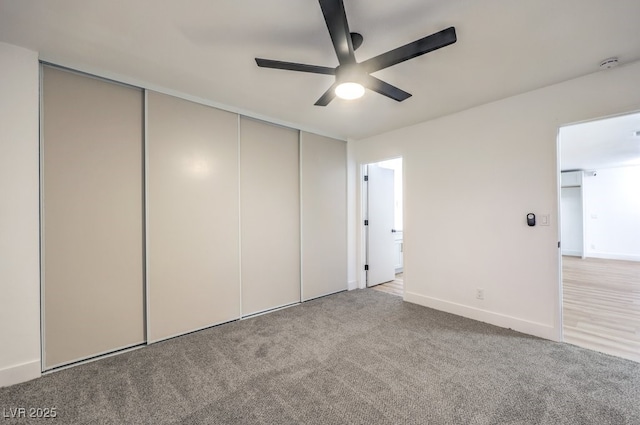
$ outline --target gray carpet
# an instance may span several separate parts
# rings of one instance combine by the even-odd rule
[[[269,314],[205,330],[95,362],[53,373],[33,381],[0,389],[0,414],[16,407],[57,407],[57,419],[39,420],[0,418],[0,424],[50,423],[143,424],[603,424],[640,424],[640,364],[563,344],[559,344],[403,302],[401,298],[371,290],[359,290],[330,296]]]

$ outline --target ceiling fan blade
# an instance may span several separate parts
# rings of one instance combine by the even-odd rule
[[[369,73],[377,71],[427,53],[449,45],[455,43],[457,40],[455,29],[453,26],[446,29],[377,56],[362,62],[360,66]]]
[[[259,58],[255,58],[256,62],[259,67],[287,70],[305,72],[320,74],[335,75],[335,69],[328,67],[311,65],[296,63],[265,59]]]
[[[351,64],[355,63],[355,59],[354,50],[346,16],[344,5],[342,0],[319,0],[326,24],[340,65]]]
[[[363,85],[367,88],[378,93],[388,97],[399,102],[403,101],[412,96],[411,94],[404,91],[394,86],[372,76],[368,75],[363,79]]]
[[[334,83],[316,102],[314,105],[319,106],[327,106],[335,97],[335,89],[338,83]]]

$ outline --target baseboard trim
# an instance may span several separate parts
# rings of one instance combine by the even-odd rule
[[[356,280],[350,280],[352,281],[348,281],[348,285],[347,290],[350,291],[356,289],[358,289],[358,281]]]
[[[614,260],[633,261],[640,262],[640,255],[619,254],[615,253],[597,252],[593,252],[588,252],[584,255],[588,258],[597,258]]]
[[[510,329],[527,334],[550,340],[558,340],[558,332],[551,326],[525,320],[497,313],[443,300],[405,291],[404,300],[408,302],[435,309],[497,326]]]
[[[563,256],[571,256],[582,257],[582,253],[581,251],[573,250],[563,250],[562,253]]]
[[[0,387],[9,386],[41,377],[41,364],[40,360],[33,361],[13,366],[0,370]]]

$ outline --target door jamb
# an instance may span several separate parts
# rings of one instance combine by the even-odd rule
[[[364,220],[368,218],[368,202],[367,183],[364,178],[367,174],[367,168],[369,164],[373,164],[389,160],[398,159],[402,159],[402,172],[401,179],[403,191],[402,206],[403,222],[404,224],[405,206],[405,192],[404,188],[405,184],[404,159],[402,155],[398,155],[371,161],[357,163],[358,175],[359,173],[357,186],[359,193],[357,195],[360,201],[360,207],[358,213],[357,238],[360,248],[357,257],[357,263],[358,267],[357,274],[357,289],[363,289],[367,288],[367,274],[365,270],[365,266],[368,256],[368,243],[367,230],[364,225]],[[406,246],[403,241],[403,257],[405,251],[404,249]]]

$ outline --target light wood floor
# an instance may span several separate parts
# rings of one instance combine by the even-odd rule
[[[594,350],[640,362],[640,262],[608,260],[591,258],[583,259],[576,257],[563,256],[563,329],[565,342]]]
[[[371,288],[379,291],[388,293],[394,295],[403,297],[404,293],[403,284],[403,273],[396,274],[396,275],[394,280],[386,283],[374,286]]]

